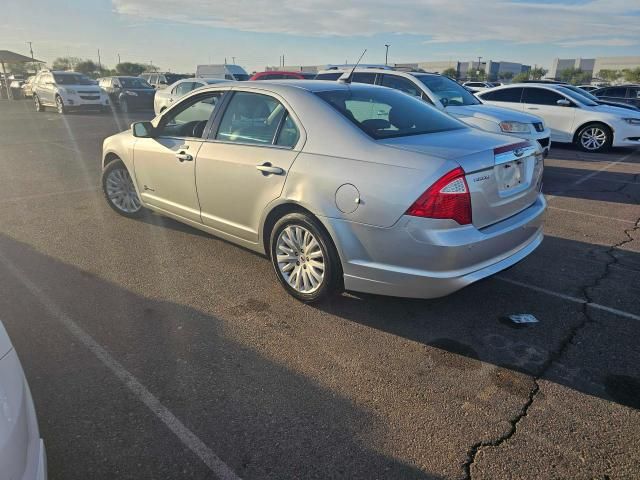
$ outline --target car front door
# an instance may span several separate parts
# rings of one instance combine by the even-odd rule
[[[549,128],[551,133],[551,139],[560,142],[571,142],[573,138],[573,128],[576,107],[575,103],[559,93],[549,89],[534,87],[525,87],[523,93],[522,102],[525,112],[533,114],[541,117]],[[560,100],[568,103],[565,105],[557,104]]]
[[[210,138],[199,151],[196,164],[196,182],[203,223],[223,233],[253,243],[258,241],[261,217],[266,206],[281,195],[287,173],[304,143],[304,135],[298,121],[279,99],[269,95],[237,90],[231,98]]]
[[[38,96],[43,103],[50,105],[54,104],[54,79],[53,75],[49,73],[45,73],[39,82],[38,89]]]
[[[222,92],[207,92],[187,99],[160,118],[152,138],[139,138],[134,145],[134,167],[138,189],[144,202],[152,206],[189,220],[200,222],[200,206],[197,197],[195,179],[195,167],[197,155],[203,143],[207,128],[210,124],[215,110],[223,94]]]

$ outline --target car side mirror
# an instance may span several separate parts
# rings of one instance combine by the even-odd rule
[[[557,105],[565,107],[571,106],[571,102],[566,99],[560,99],[556,101]]]
[[[154,128],[151,122],[145,121],[137,122],[132,123],[131,127],[133,136],[137,138],[152,138],[154,134]]]

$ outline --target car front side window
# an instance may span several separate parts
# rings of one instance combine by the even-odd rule
[[[172,110],[162,118],[156,131],[158,136],[202,138],[205,128],[221,98],[222,92],[213,92],[192,98]]]

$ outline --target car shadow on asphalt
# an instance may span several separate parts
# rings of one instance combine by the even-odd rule
[[[239,306],[226,321],[189,306],[143,296],[51,257],[5,235],[0,235],[0,276],[3,286],[0,314],[22,360],[34,398],[48,455],[50,478],[79,479],[112,479],[114,472],[126,469],[128,478],[176,478],[166,472],[184,462],[184,449],[172,449],[174,434],[160,425],[164,435],[157,437],[139,427],[144,420],[130,415],[134,407],[124,400],[130,393],[120,384],[112,388],[114,376],[66,330],[49,306],[54,305],[102,346],[241,477],[256,478],[440,478],[381,452],[386,427],[370,409],[365,409],[316,382],[260,354],[254,347],[242,344],[225,334],[225,322],[249,313]],[[194,455],[190,462],[200,462]]]

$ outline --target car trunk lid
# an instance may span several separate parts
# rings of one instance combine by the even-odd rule
[[[536,144],[526,141],[496,147],[492,150],[462,158],[457,160],[466,172],[466,178],[471,198],[473,224],[479,229],[493,224],[510,217],[525,209],[534,203],[541,188],[543,165],[543,157],[540,147]]]

